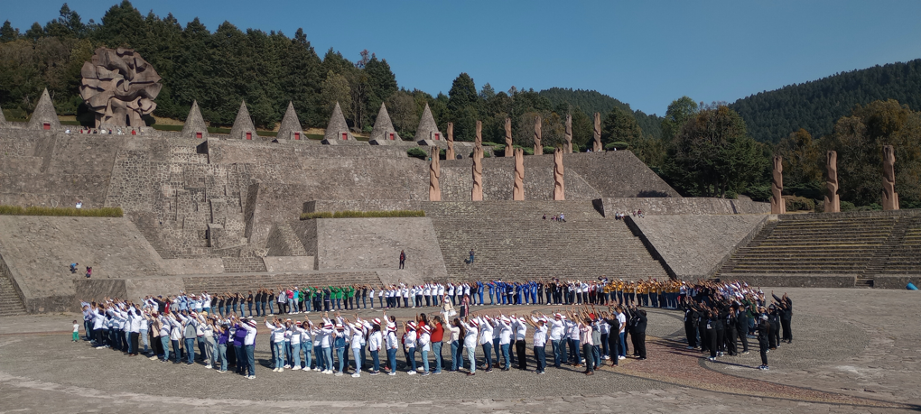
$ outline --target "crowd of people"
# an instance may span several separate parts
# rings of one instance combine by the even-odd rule
[[[683,308],[688,346],[710,353],[708,359],[748,352],[747,336],[757,332],[763,361],[759,369],[767,369],[766,353],[784,341],[791,343],[791,299],[784,295],[768,305],[762,292],[739,283],[657,281],[610,282],[603,279],[595,283],[595,296],[590,296],[583,282],[539,282],[507,283],[501,281],[393,287],[346,286],[302,289],[262,289],[245,294],[180,294],[166,299],[149,297],[138,303],[127,300],[111,299],[83,304],[84,328],[95,347],[119,350],[131,356],[143,355],[165,362],[193,364],[198,359],[222,374],[230,368],[249,379],[255,378],[257,327],[263,325],[268,329],[272,371],[299,370],[360,377],[362,373],[395,375],[402,369],[410,375],[465,371],[470,376],[481,370],[529,369],[526,338],[531,337],[531,360],[537,374],[544,374],[549,361],[558,369],[565,365],[584,368],[587,376],[607,362],[613,366],[630,355],[639,360],[646,360],[647,305]],[[346,304],[351,310],[359,306],[357,300],[336,301],[337,292],[345,298],[371,297],[361,302],[373,304],[374,292],[401,291],[396,300],[378,301],[384,312],[380,318],[364,318],[335,309],[319,309],[313,321],[308,313],[315,305],[317,291],[325,308]],[[487,291],[493,305],[530,304],[562,307],[550,316],[533,310],[529,313],[471,311],[481,288]],[[439,312],[421,314],[409,320],[399,321],[385,308],[408,307],[411,301],[402,291],[422,288],[423,295],[413,295],[413,306],[441,306]],[[668,297],[645,302],[643,298],[668,293],[675,286],[678,294],[673,304]],[[278,316],[271,305],[269,315],[258,303],[278,303]],[[553,292],[547,303],[539,300],[538,290]],[[454,302],[461,302],[461,313],[454,310]],[[303,320],[291,316],[304,312]],[[550,342],[551,357],[545,356]],[[301,301],[294,294],[305,294]]]

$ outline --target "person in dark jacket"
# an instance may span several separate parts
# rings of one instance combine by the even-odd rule
[[[749,323],[747,315],[740,305],[735,304],[736,320],[736,328],[737,334],[742,345],[742,354],[748,354],[748,340],[747,336],[749,327]]]
[[[633,321],[631,335],[633,345],[635,349],[635,354],[639,360],[646,360],[647,356],[645,342],[645,334],[647,326],[647,315],[645,309],[637,309],[635,305],[630,308],[631,320]]]
[[[785,341],[791,343],[793,338],[791,329],[792,309],[792,302],[786,293],[780,298],[772,293],[772,295],[780,312],[780,322],[782,330],[782,334],[781,341]]]
[[[769,350],[770,326],[768,315],[763,315],[758,322],[757,327],[761,361],[762,365],[757,368],[763,370],[769,370],[768,365],[767,354]]]

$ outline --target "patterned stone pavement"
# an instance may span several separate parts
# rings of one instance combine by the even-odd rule
[[[200,366],[165,364],[71,343],[66,329],[74,315],[40,315],[0,318],[0,412],[249,412],[268,409],[278,412],[302,411],[306,408],[332,409],[341,412],[411,412],[428,409],[443,412],[703,412],[898,412],[919,410],[920,371],[919,302],[919,293],[849,289],[786,289],[795,300],[795,341],[768,354],[772,371],[758,371],[757,343],[748,355],[719,358],[717,362],[705,362],[698,351],[686,350],[681,338],[681,316],[677,311],[651,310],[647,361],[626,359],[619,368],[605,367],[590,378],[573,369],[550,370],[543,376],[516,370],[467,377],[454,373],[426,377],[405,375],[389,376],[336,377],[307,372],[271,373],[266,335],[261,332],[257,354],[257,379],[250,382],[232,374],[219,375]],[[475,312],[511,312],[512,307],[476,307]],[[410,317],[416,310],[392,311],[400,320]],[[366,310],[359,313],[373,317],[381,312]],[[534,307],[517,307],[517,313],[532,311]],[[557,308],[536,307],[547,313]]]

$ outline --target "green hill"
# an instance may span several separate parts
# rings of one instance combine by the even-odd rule
[[[772,91],[762,92],[736,101],[728,106],[742,116],[752,137],[758,141],[775,143],[802,127],[815,137],[831,134],[835,121],[850,114],[855,105],[865,105],[876,100],[894,99],[916,111],[920,111],[920,59],[907,62],[900,62],[837,74],[817,80],[788,86]]]
[[[603,118],[614,108],[618,108],[632,114],[643,132],[659,139],[661,132],[661,126],[662,118],[654,114],[649,115],[639,110],[635,111],[631,109],[630,105],[607,95],[602,94],[594,90],[586,90],[555,87],[540,91],[539,95],[550,100],[552,108],[564,103],[581,110],[590,117],[596,112],[601,113]]]

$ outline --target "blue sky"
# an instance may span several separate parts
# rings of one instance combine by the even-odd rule
[[[145,15],[151,10],[162,17],[171,12],[183,25],[197,16],[212,31],[225,20],[242,29],[280,30],[290,36],[301,26],[320,56],[332,47],[351,60],[358,60],[360,50],[368,49],[389,62],[401,87],[447,93],[454,78],[463,71],[471,75],[479,88],[488,81],[498,92],[513,86],[538,90],[556,86],[596,90],[630,104],[632,108],[662,115],[671,101],[686,94],[697,101],[734,101],[741,97],[850,70],[919,58],[922,8],[920,0],[854,1],[591,1],[569,2],[535,1],[370,1],[134,0],[133,5]],[[1,1],[0,18],[25,31],[34,21],[43,24],[57,17],[62,0]],[[117,0],[70,0],[67,4],[84,18],[98,21]]]

